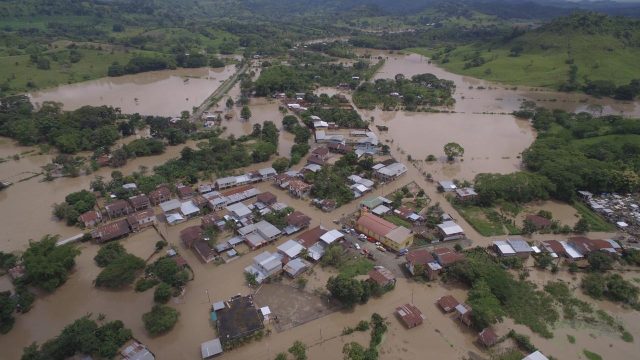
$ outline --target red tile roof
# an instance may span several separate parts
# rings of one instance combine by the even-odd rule
[[[86,212],[79,216],[80,221],[84,223],[85,224],[96,221],[99,219],[99,215],[96,211],[92,210]]]
[[[193,188],[189,187],[190,186],[179,185],[176,190],[180,198],[183,198],[192,196],[194,192]]]
[[[133,196],[129,198],[129,201],[131,205],[132,206],[136,209],[147,206],[149,206],[150,201],[147,195],[141,194],[139,195]]]
[[[408,328],[412,328],[423,323],[423,316],[421,312],[418,308],[411,304],[406,304],[396,308],[396,312],[401,319]]]
[[[377,266],[368,273],[369,278],[377,283],[382,286],[384,286],[390,283],[395,283],[395,276],[387,269],[381,266]]]
[[[449,295],[444,295],[446,296],[443,296],[439,299],[437,301],[438,306],[444,311],[446,312],[450,312],[454,310],[457,305],[459,305],[459,302],[453,296]]]
[[[447,267],[465,259],[465,257],[463,254],[454,252],[451,252],[440,255],[437,256],[439,262],[443,267]]]
[[[203,229],[199,226],[190,226],[180,231],[180,238],[185,246],[185,247],[189,248],[193,247],[194,243],[201,239],[203,234]]]
[[[246,186],[241,186],[230,190],[224,191],[222,193],[223,195],[228,196],[236,194],[241,193],[250,189],[254,187],[251,185],[244,185]]]
[[[317,226],[299,235],[298,242],[307,249],[319,241],[321,236],[327,232],[327,230],[320,227],[321,226]]]
[[[398,227],[396,225],[369,212],[363,212],[360,218],[358,219],[357,224],[362,227],[378,235],[383,237],[393,230]]]
[[[299,211],[294,211],[294,212],[290,214],[286,217],[286,221],[288,225],[290,225],[298,227],[303,227],[308,226],[311,221],[311,218],[303,213]]]
[[[416,264],[426,265],[427,263],[435,261],[434,260],[434,258],[429,251],[424,249],[419,249],[421,250],[415,250],[408,253],[407,252],[406,258],[407,262],[415,265]]]
[[[488,347],[495,345],[498,340],[498,336],[497,335],[492,328],[488,327],[487,327],[480,332],[478,336],[479,341],[484,345]]]
[[[277,200],[277,196],[272,193],[267,191],[257,195],[257,201],[261,202],[264,204],[269,205],[275,203]]]
[[[104,242],[118,238],[125,235],[129,233],[130,231],[129,225],[126,219],[122,219],[117,221],[116,221],[99,227],[92,232],[92,237],[99,242]]]
[[[544,247],[549,249],[553,252],[559,255],[561,255],[565,253],[564,248],[560,242],[556,240],[548,240],[546,241],[542,241]]]

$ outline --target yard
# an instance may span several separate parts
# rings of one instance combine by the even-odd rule
[[[580,202],[576,202],[572,205],[578,212],[582,218],[588,222],[590,231],[607,232],[615,231],[616,230],[614,225],[608,222],[603,218],[589,209],[584,203]]]

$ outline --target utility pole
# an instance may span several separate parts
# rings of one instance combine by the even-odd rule
[[[205,292],[207,294],[208,300],[209,305],[211,305],[211,301],[210,296],[208,289],[206,289]]]

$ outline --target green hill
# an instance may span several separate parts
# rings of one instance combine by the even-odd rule
[[[509,84],[561,88],[568,90],[578,90],[593,91],[594,85],[618,86],[629,84],[632,79],[640,79],[640,68],[637,63],[640,58],[640,21],[621,17],[611,17],[601,14],[580,12],[570,16],[558,18],[534,30],[526,31],[515,29],[511,35],[497,41],[476,43],[457,47],[450,46],[433,50],[413,49],[417,52],[430,56],[445,68],[454,72]],[[613,95],[613,93],[601,93],[597,95]]]

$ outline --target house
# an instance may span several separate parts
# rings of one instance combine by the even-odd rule
[[[459,303],[453,296],[449,295],[446,295],[441,297],[437,300],[438,307],[439,306],[445,313],[449,313],[455,310],[455,309],[457,305],[458,307]]]
[[[198,185],[198,193],[203,194],[209,193],[213,191],[214,191],[214,186],[213,184],[205,183],[206,184],[202,184]]]
[[[245,272],[249,273],[254,275],[257,282],[260,283],[272,276],[279,274],[282,270],[282,263],[283,255],[276,253],[270,253],[268,250],[256,256],[253,260],[253,264],[245,268]]]
[[[180,212],[184,217],[189,218],[193,217],[199,214],[200,210],[191,199],[187,201],[183,202],[180,205]]]
[[[130,215],[127,217],[127,221],[132,231],[135,232],[145,229],[154,225],[157,223],[157,218],[153,209],[149,208],[150,209],[142,210]]]
[[[386,166],[380,168],[375,170],[374,176],[383,181],[390,181],[394,180],[403,175],[407,172],[407,168],[404,164],[396,162]]]
[[[161,203],[159,205],[165,215],[179,211],[181,206],[181,202],[180,201],[176,199],[172,199]]]
[[[92,238],[98,243],[102,243],[120,238],[125,236],[129,234],[130,230],[129,225],[126,219],[122,219],[117,221],[100,226],[91,232]]]
[[[418,308],[411,304],[406,304],[396,308],[396,314],[405,326],[410,329],[422,324],[424,319],[426,318]]]
[[[426,272],[427,265],[435,260],[429,251],[425,249],[421,249],[408,252],[405,257],[406,261],[405,265],[410,274],[414,276],[419,275],[423,275],[424,272]],[[421,272],[417,272],[416,266],[422,270]]]
[[[219,338],[217,338],[212,340],[205,342],[201,344],[201,355],[203,360],[207,360],[219,355],[223,353],[223,350],[221,342]]]
[[[305,248],[299,243],[294,240],[289,240],[282,244],[277,247],[278,253],[284,256],[285,260],[289,260],[297,258],[301,254]]]
[[[330,212],[336,209],[337,205],[337,201],[330,199],[325,199],[321,200],[315,199],[313,202],[316,206],[320,208],[323,212]]]
[[[171,198],[171,192],[169,188],[166,186],[162,185],[157,188],[149,193],[149,199],[151,204],[155,206],[159,205],[159,204],[170,200]]]
[[[434,261],[427,263],[426,269],[426,275],[428,280],[432,281],[436,279],[437,277],[441,272],[443,268],[438,262],[434,260]]]
[[[402,226],[398,226],[369,212],[363,211],[355,226],[360,232],[372,237],[386,246],[396,251],[404,248],[408,248],[413,242],[414,237],[410,230]]]
[[[321,236],[325,234],[328,230],[325,229],[319,226],[317,226],[300,234],[297,240],[302,246],[308,249],[312,246],[320,241]]]
[[[543,252],[549,253],[550,256],[554,258],[558,258],[560,256],[566,256],[564,250],[564,248],[560,242],[556,240],[547,240],[541,242]]]
[[[521,360],[549,360],[545,355],[540,352],[541,351],[536,350],[536,351],[528,355]]]
[[[364,178],[361,177],[357,175],[351,175],[347,178],[354,184],[359,184],[364,186],[370,189],[374,186],[374,182],[371,180]]]
[[[226,227],[226,221],[222,217],[217,214],[213,213],[211,213],[206,215],[201,218],[201,227],[204,229],[210,228],[214,228],[221,231]]]
[[[509,238],[508,240],[507,238],[507,243],[512,247],[515,252],[517,256],[525,259],[529,257],[530,254],[534,251],[524,239],[520,238]]]
[[[497,335],[493,329],[489,327],[487,327],[482,330],[478,335],[478,341],[483,345],[488,348],[496,344],[498,340],[498,336]]]
[[[442,241],[447,241],[461,239],[465,237],[464,231],[458,224],[453,221],[445,221],[437,226],[440,237]]]
[[[134,196],[128,198],[129,203],[133,209],[135,211],[139,211],[144,210],[150,207],[150,201],[149,197],[143,194],[138,195]]]
[[[308,184],[303,181],[299,179],[294,179],[289,181],[288,188],[289,193],[293,196],[299,198],[303,198],[307,197],[313,185]]]
[[[229,211],[229,215],[231,216],[238,221],[240,221],[249,217],[252,215],[252,211],[246,205],[241,202],[233,204],[227,206],[227,210]]]
[[[277,171],[273,168],[271,167],[267,167],[269,168],[263,168],[258,170],[259,176],[260,174],[261,181],[266,181],[274,179],[277,175]]]
[[[288,262],[284,265],[283,269],[290,277],[295,278],[310,268],[311,264],[305,260],[301,258],[297,258]]]
[[[342,154],[346,154],[352,151],[354,151],[353,150],[352,146],[341,143],[328,143],[327,146],[330,152],[335,153]]]
[[[212,262],[217,256],[215,251],[211,247],[207,241],[201,239],[195,241],[192,248],[194,252],[198,255],[202,262],[206,264]]]
[[[104,206],[106,211],[109,218],[112,219],[127,215],[133,212],[133,209],[129,205],[127,201],[120,199],[115,201]]]
[[[120,350],[120,354],[123,360],[155,360],[155,356],[150,352],[146,346],[132,339],[132,342],[121,351]]]
[[[289,227],[296,228],[294,232],[307,227],[310,225],[311,219],[310,217],[301,212],[296,210],[287,216],[285,220],[288,226]]]
[[[372,197],[365,200],[361,201],[360,206],[362,208],[373,209],[381,205],[385,205],[388,206],[392,203],[392,201],[381,196],[376,196],[378,197]]]
[[[343,238],[344,234],[338,230],[337,229],[333,229],[331,230],[326,232],[321,236],[320,237],[321,242],[327,245],[327,246],[332,244],[336,241]]]
[[[313,150],[307,160],[307,163],[312,164],[323,166],[329,158],[329,151],[327,147],[320,147]]]
[[[101,213],[93,210],[91,210],[84,213],[78,217],[78,221],[86,228],[94,227],[102,221],[102,217]]]
[[[476,199],[478,195],[474,188],[470,187],[465,187],[467,188],[457,188],[455,189],[456,199],[457,199],[464,202],[468,201],[472,201]]]
[[[305,174],[311,172],[311,173],[315,173],[321,170],[323,166],[315,163],[308,163],[308,164],[304,166],[301,170],[302,173]]]
[[[438,191],[443,192],[452,192],[456,190],[457,188],[453,181],[445,180],[440,180],[442,181],[438,181],[438,185],[437,187]]]
[[[507,241],[501,240],[497,240],[499,241],[494,241],[493,244],[494,249],[499,256],[504,257],[508,257],[515,256],[516,252]]]
[[[450,249],[446,248],[437,248],[432,251],[434,256],[440,265],[444,268],[446,268],[456,263],[464,260],[465,256]]]
[[[472,322],[472,309],[467,305],[463,303],[459,304],[455,307],[456,319],[460,321],[464,324],[468,326],[471,326]]]
[[[204,232],[200,226],[190,226],[180,231],[179,235],[181,240],[183,244],[186,248],[193,248],[194,244],[198,241],[202,239]]]
[[[270,223],[265,220],[263,220],[257,223],[248,225],[239,229],[238,228],[238,233],[244,238],[247,245],[254,249],[264,245],[271,242],[275,240],[282,234],[280,230]]]
[[[376,215],[381,217],[391,212],[391,209],[388,207],[384,205],[380,205],[376,207],[371,211],[371,212]]]
[[[228,177],[217,179],[214,184],[216,189],[221,190],[226,189],[232,187],[236,185],[236,178],[237,177],[233,176],[232,177]]]
[[[176,191],[180,199],[185,200],[191,199],[194,195],[195,193],[192,187],[180,184],[176,186]]]
[[[382,287],[395,286],[396,281],[395,277],[391,271],[382,266],[375,266],[368,274],[369,280],[376,283]]]
[[[552,224],[551,220],[541,216],[529,214],[528,216],[527,214],[524,221],[530,223],[538,230],[544,230],[550,228]]]
[[[584,257],[582,253],[578,250],[569,242],[565,241],[561,241],[560,243],[563,248],[564,254],[569,260],[578,260]]]
[[[260,202],[265,205],[269,206],[277,202],[277,196],[270,192],[264,192],[256,196],[256,201]]]
[[[215,311],[217,319],[216,324],[220,340],[223,345],[232,343],[250,336],[256,333],[264,328],[263,317],[260,311],[256,308],[251,295],[245,296],[238,295],[223,303],[224,307]]]

